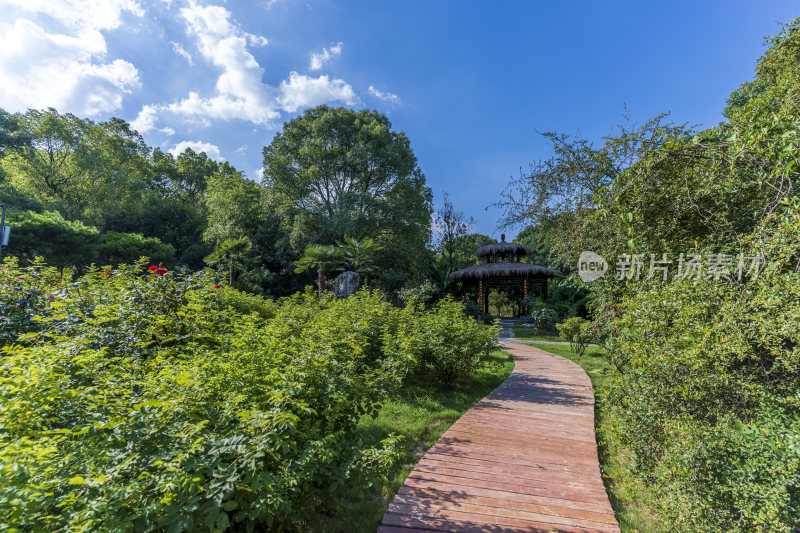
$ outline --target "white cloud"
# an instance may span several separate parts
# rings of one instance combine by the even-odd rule
[[[307,107],[333,101],[341,101],[351,105],[357,104],[359,100],[351,86],[341,79],[330,79],[326,74],[317,78],[301,75],[296,72],[291,72],[288,83],[285,79],[280,85],[281,94],[279,101],[282,108],[289,112],[294,112],[303,107]]]
[[[186,148],[190,148],[194,151],[199,153],[204,151],[208,157],[221,161],[222,159],[219,147],[213,144],[199,141],[182,141],[169,150],[170,155],[177,156],[183,152]]]
[[[169,41],[174,51],[185,59],[191,67],[193,64],[192,55],[179,43],[173,41]]]
[[[263,167],[259,167],[261,168],[257,168],[254,172],[254,180],[258,182],[262,182],[263,181],[264,171]]]
[[[139,133],[142,134],[147,133],[151,131],[156,130],[169,136],[175,134],[175,130],[170,127],[157,128],[158,115],[162,108],[156,105],[144,105],[134,120],[130,122],[131,127]]]
[[[312,53],[310,63],[309,69],[313,71],[316,70],[320,70],[324,64],[331,60],[335,56],[339,56],[342,51],[343,43],[340,42],[329,48],[324,48],[320,53]]]
[[[247,39],[248,43],[252,46],[265,46],[270,43],[266,37],[258,35],[247,33],[245,32],[244,34]]]
[[[118,28],[121,24],[122,13],[126,11],[140,17],[144,15],[144,11],[136,0],[7,0],[3,2],[36,14],[45,14],[53,18],[75,30],[106,30]]]
[[[368,89],[369,94],[384,101],[389,101],[393,103],[399,103],[400,99],[399,99],[398,95],[388,92],[382,92],[376,89],[371,85]]]
[[[13,23],[0,23],[0,100],[5,108],[16,111],[32,107],[40,108],[50,106],[86,115],[95,115],[120,109],[124,95],[139,84],[138,69],[128,61],[108,58],[105,36],[100,31],[115,29],[122,24],[122,14],[127,11],[139,17],[144,14],[138,3],[130,0],[105,1],[57,0],[6,0],[8,4],[28,14],[33,20],[19,16]]]
[[[187,24],[187,33],[195,38],[200,55],[222,70],[216,84],[216,94],[212,96],[202,96],[193,91],[185,98],[168,106],[169,110],[182,115],[220,119],[242,119],[265,125],[279,117],[270,88],[261,82],[264,71],[247,48],[248,43],[252,45],[264,45],[268,42],[266,38],[244,32],[230,20],[230,11],[220,6],[202,6],[191,2],[189,7],[181,9],[181,15]]]
[[[328,102],[337,101],[352,105],[360,102],[353,88],[343,80],[324,75],[317,77],[303,75],[293,72],[277,87],[263,83],[264,70],[251,51],[254,47],[269,44],[267,38],[244,31],[226,8],[219,5],[201,5],[194,0],[190,0],[179,11],[181,19],[185,22],[188,41],[171,42],[173,50],[187,59],[190,64],[205,61],[217,68],[219,73],[214,87],[211,91],[193,90],[172,101],[144,105],[133,123],[139,132],[157,131],[175,133],[169,128],[158,129],[160,120],[172,125],[176,118],[206,126],[217,120],[239,119],[261,127],[274,127],[284,111],[292,113],[302,108]],[[342,44],[338,43],[321,53],[319,61],[327,61],[330,57],[341,53]]]
[[[141,134],[143,134],[153,130],[156,126],[158,109],[157,106],[151,105],[144,105],[134,120],[130,122],[132,128]]]

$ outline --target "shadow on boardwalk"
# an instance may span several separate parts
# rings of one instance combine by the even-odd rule
[[[544,377],[516,374],[512,374],[501,386],[476,405],[476,407],[486,405],[493,401],[494,407],[501,408],[502,401],[516,401],[537,404],[557,404],[567,406],[593,406],[594,404],[591,388],[566,384],[563,380]]]
[[[578,365],[528,345],[506,343],[505,348],[515,356],[516,369],[503,384],[469,410],[427,451],[392,501],[379,529],[379,533],[408,533],[417,531],[522,533],[527,532],[619,532],[618,526],[601,479],[594,433],[594,397],[588,377]]]

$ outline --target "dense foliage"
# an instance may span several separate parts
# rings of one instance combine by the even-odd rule
[[[273,303],[218,285],[210,272],[176,273],[139,263],[114,270],[98,268],[75,280],[37,263],[22,269],[11,259],[3,265],[0,286],[3,356],[0,362],[0,472],[0,522],[4,529],[99,531],[169,531],[286,525],[324,503],[353,481],[380,474],[398,458],[398,437],[389,438],[380,449],[364,448],[353,439],[355,424],[414,374],[433,372],[449,379],[468,371],[493,347],[497,328],[480,326],[463,315],[460,304],[447,299],[428,312],[415,305],[399,309],[366,290],[346,300],[321,300],[309,292]]]
[[[158,239],[137,234],[108,231],[102,232],[95,228],[76,221],[65,220],[60,214],[53,212],[37,213],[29,211],[8,211],[6,220],[13,228],[14,237],[4,249],[5,253],[13,255],[24,260],[30,260],[38,256],[47,257],[49,264],[60,267],[86,267],[94,263],[109,265],[132,262],[143,256],[147,256],[156,264],[162,263],[171,265],[176,261],[174,246],[164,244]]]
[[[580,356],[585,352],[586,347],[593,339],[591,328],[591,323],[587,320],[577,317],[573,317],[563,321],[556,326],[561,338],[568,342],[573,352]]]
[[[611,270],[603,279],[586,284],[595,337],[605,341],[620,376],[611,392],[600,401],[607,446],[612,450],[616,485],[654,518],[649,527],[665,531],[793,531],[800,527],[800,427],[797,416],[800,398],[798,270],[800,266],[800,178],[796,164],[800,151],[797,97],[800,92],[800,21],[793,21],[773,40],[756,68],[756,76],[731,95],[724,113],[728,121],[702,132],[668,122],[664,115],[637,126],[627,123],[600,146],[550,133],[555,155],[512,182],[500,203],[506,210],[506,222],[531,224],[521,237],[538,242],[537,251],[553,263],[575,266],[581,250],[594,250],[607,260]],[[721,274],[706,270],[694,277],[677,277],[675,267],[667,277],[617,277],[616,264],[621,254],[643,254],[645,264],[666,254],[675,261],[681,253],[698,255],[707,260],[725,254],[756,257],[758,266],[743,276],[735,275],[735,261]]]
[[[50,250],[42,240],[30,241],[15,230],[11,244],[27,254],[43,253],[55,265],[84,267],[96,261],[101,264],[132,261],[140,248],[168,264],[198,269],[225,241],[247,239],[252,250],[244,269],[217,262],[215,267],[228,271],[240,288],[276,296],[289,295],[311,283],[316,276],[311,272],[295,272],[295,263],[309,245],[333,246],[349,237],[364,243],[368,238],[376,243],[371,259],[376,275],[364,275],[375,285],[395,292],[404,282],[417,283],[428,275],[435,252],[429,247],[432,196],[406,135],[393,129],[386,116],[376,112],[318,106],[289,122],[264,150],[263,180],[255,182],[226,162],[219,162],[190,149],[176,155],[151,148],[125,121],[115,118],[98,123],[51,109],[10,114],[0,108],[0,201],[19,211],[32,212],[28,219],[55,213],[64,220],[43,221],[58,231],[49,247],[64,245],[64,250]],[[94,228],[110,240],[101,252],[85,254],[69,246],[77,226],[66,227],[64,222]],[[129,242],[132,252],[125,256],[120,234],[139,234],[146,242]]]
[[[633,470],[658,492],[657,509],[679,530],[789,531],[800,524],[800,346],[800,213],[794,213],[782,221],[772,221],[752,245],[760,247],[771,260],[758,279],[745,284],[716,282],[712,280],[684,281],[643,291],[625,299],[617,325],[619,333],[611,344],[614,362],[624,377],[609,399],[618,423],[612,445],[628,447],[634,454]]]

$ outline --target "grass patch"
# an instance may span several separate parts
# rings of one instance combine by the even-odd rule
[[[363,417],[358,426],[358,436],[363,442],[376,444],[392,433],[405,435],[406,439],[409,462],[388,481],[362,495],[351,495],[336,502],[336,510],[327,516],[318,516],[309,525],[309,530],[323,532],[373,533],[378,528],[389,503],[418,460],[461,415],[504,381],[514,368],[512,356],[503,350],[494,350],[485,364],[468,377],[459,379],[452,385],[444,384],[431,377],[420,377],[405,387],[396,398],[386,402],[376,417]]]
[[[547,332],[547,334],[540,334],[533,328],[518,326],[513,326],[514,336],[520,339],[533,339],[541,341],[564,341],[556,332]]]
[[[597,430],[598,449],[603,479],[613,508],[623,533],[630,533],[664,531],[664,526],[648,509],[647,500],[651,497],[644,487],[634,487],[622,483],[624,467],[631,459],[617,446],[611,447],[605,444],[611,433],[611,418],[604,408],[603,397],[606,389],[619,379],[619,374],[609,361],[608,355],[602,348],[588,346],[583,356],[579,356],[571,351],[570,346],[531,342],[530,345],[573,361],[580,365],[590,377],[597,400],[595,404],[595,426]]]
[[[572,351],[569,345],[561,345],[532,342],[528,344],[573,361],[577,363],[586,371],[590,378],[593,386],[596,392],[608,385],[608,383],[617,377],[617,373],[613,366],[609,363],[606,352],[600,347],[587,346],[584,355],[580,357]]]

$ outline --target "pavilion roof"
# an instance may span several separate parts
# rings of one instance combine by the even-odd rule
[[[531,248],[520,243],[508,242],[505,241],[505,233],[501,237],[501,242],[485,245],[478,248],[475,253],[475,256],[479,258],[485,258],[492,257],[496,255],[507,255],[532,256],[533,252]]]
[[[512,262],[495,262],[475,265],[451,273],[449,277],[450,281],[460,281],[472,279],[486,279],[494,277],[542,278],[560,277],[564,277],[564,274],[556,270],[528,263]]]

